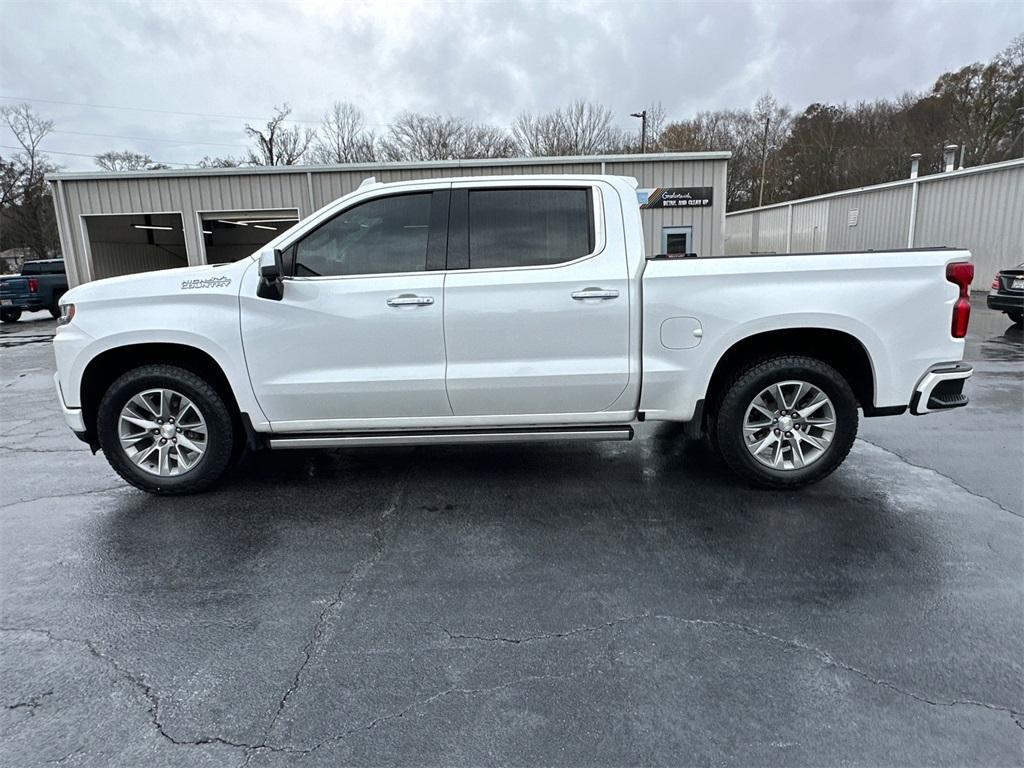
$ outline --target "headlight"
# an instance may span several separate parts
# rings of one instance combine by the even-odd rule
[[[60,304],[60,316],[58,320],[58,325],[66,325],[71,322],[75,315],[75,304]]]

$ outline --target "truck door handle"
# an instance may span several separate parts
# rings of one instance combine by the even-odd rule
[[[606,300],[619,297],[619,291],[615,290],[608,290],[596,288],[589,288],[583,290],[572,292],[571,297],[575,300],[598,299]]]
[[[396,307],[403,306],[421,306],[432,305],[435,298],[427,296],[419,296],[411,294],[403,294],[395,297],[388,298],[386,302],[388,306]]]

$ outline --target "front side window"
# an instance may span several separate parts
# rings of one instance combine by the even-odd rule
[[[340,276],[422,271],[426,269],[431,205],[431,196],[429,192],[374,199],[349,208],[319,227],[296,244],[294,256],[294,274],[299,277]]]
[[[470,190],[468,199],[469,267],[473,269],[487,268],[540,266],[568,262],[590,254],[594,248],[594,229],[591,192],[588,188],[522,189]]]

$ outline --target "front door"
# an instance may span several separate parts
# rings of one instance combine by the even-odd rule
[[[452,416],[445,389],[443,269],[428,269],[428,253],[445,251],[448,192],[444,190],[378,197],[353,205],[287,248],[283,299],[278,301],[256,297],[257,269],[250,269],[241,292],[242,335],[248,369],[257,400],[275,431],[309,431],[381,426],[380,419]]]
[[[618,247],[609,247],[605,230],[606,216],[598,186],[485,188],[469,182],[453,187],[445,299],[445,335],[448,361],[447,392],[455,416],[543,415],[592,414],[608,410],[624,391],[629,380],[629,301],[627,261],[621,242],[621,219],[616,218]]]

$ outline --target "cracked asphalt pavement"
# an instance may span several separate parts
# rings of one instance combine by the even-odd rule
[[[844,467],[823,483],[796,493],[762,492],[739,486],[700,443],[685,443],[676,430],[647,424],[633,443],[266,453],[249,458],[218,489],[197,497],[156,499],[126,486],[65,429],[52,392],[52,320],[31,316],[0,333],[0,764],[85,766],[584,765],[1021,765],[1024,760],[1024,348],[1020,332],[976,302],[967,359],[975,365],[970,407],[947,414],[862,421],[861,436]]]

